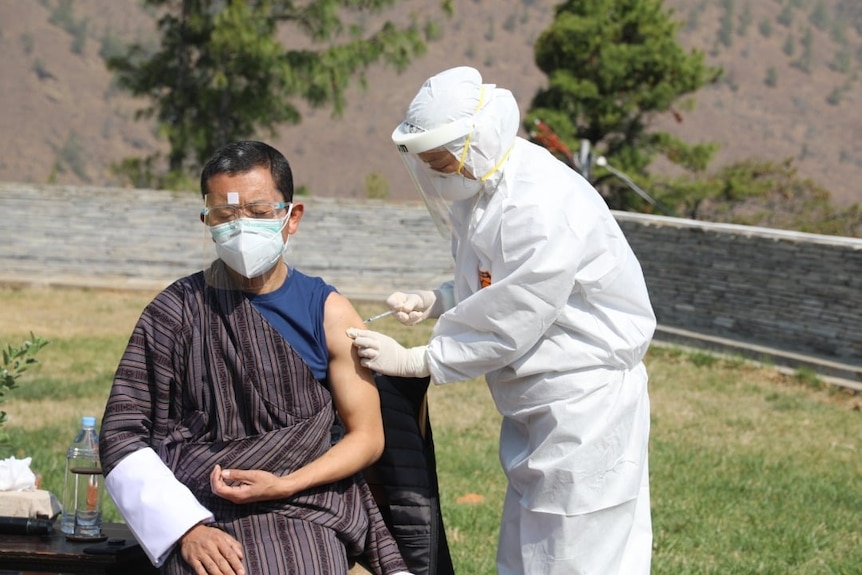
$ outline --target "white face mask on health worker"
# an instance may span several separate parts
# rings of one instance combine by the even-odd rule
[[[283,218],[267,219],[240,218],[233,221],[209,227],[216,246],[216,254],[230,268],[246,278],[258,277],[273,267],[282,256],[287,245],[282,236],[282,231],[288,220],[293,206],[292,204]]]
[[[473,179],[468,178],[462,174],[454,173],[444,173],[434,172],[431,177],[434,186],[442,198],[448,201],[458,201],[471,198],[480,192],[483,186],[483,182]]]

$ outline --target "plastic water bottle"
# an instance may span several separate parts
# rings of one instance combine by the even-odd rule
[[[60,530],[68,536],[78,538],[97,538],[101,537],[102,514],[101,503],[103,487],[102,473],[98,450],[98,436],[95,428],[96,418],[85,415],[82,419],[81,428],[67,451],[67,456],[63,497],[63,509]]]

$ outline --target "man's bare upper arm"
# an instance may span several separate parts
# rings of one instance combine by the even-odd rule
[[[335,406],[348,429],[361,422],[377,424],[367,418],[379,420],[379,397],[370,370],[360,365],[358,356],[346,331],[349,327],[364,328],[361,317],[347,298],[333,291],[328,297],[325,303],[324,324],[329,355],[329,379]]]

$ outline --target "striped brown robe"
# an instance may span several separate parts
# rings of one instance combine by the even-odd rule
[[[377,575],[385,575],[407,569],[361,474],[281,500],[238,505],[211,494],[208,476],[215,464],[232,468],[266,470],[278,475],[287,474],[320,456],[330,447],[334,410],[330,394],[286,341],[239,292],[208,287],[201,272],[175,282],[155,298],[139,319],[117,370],[102,425],[101,457],[105,475],[125,456],[141,448],[151,447],[174,473],[215,516],[217,525],[243,543],[247,571],[251,574],[346,574],[349,556],[362,555]],[[193,573],[176,547],[162,567],[162,573]]]

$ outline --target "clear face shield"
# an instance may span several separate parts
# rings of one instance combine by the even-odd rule
[[[452,222],[452,205],[456,202],[473,197],[482,189],[482,181],[468,177],[463,169],[467,161],[469,150],[469,136],[473,129],[473,118],[465,118],[426,132],[412,126],[405,121],[394,130],[392,138],[409,173],[411,178],[441,234],[447,237],[455,231]],[[418,155],[436,151],[445,152],[452,155],[452,162],[457,164],[457,168],[449,172],[434,170]],[[453,142],[464,141],[464,145],[459,149],[450,147]]]
[[[261,287],[277,265],[281,262],[287,246],[284,233],[293,205],[287,202],[242,202],[239,192],[229,192],[226,203],[207,194],[201,216],[204,225],[203,250],[203,260],[207,283],[219,289],[231,289],[246,290]]]

